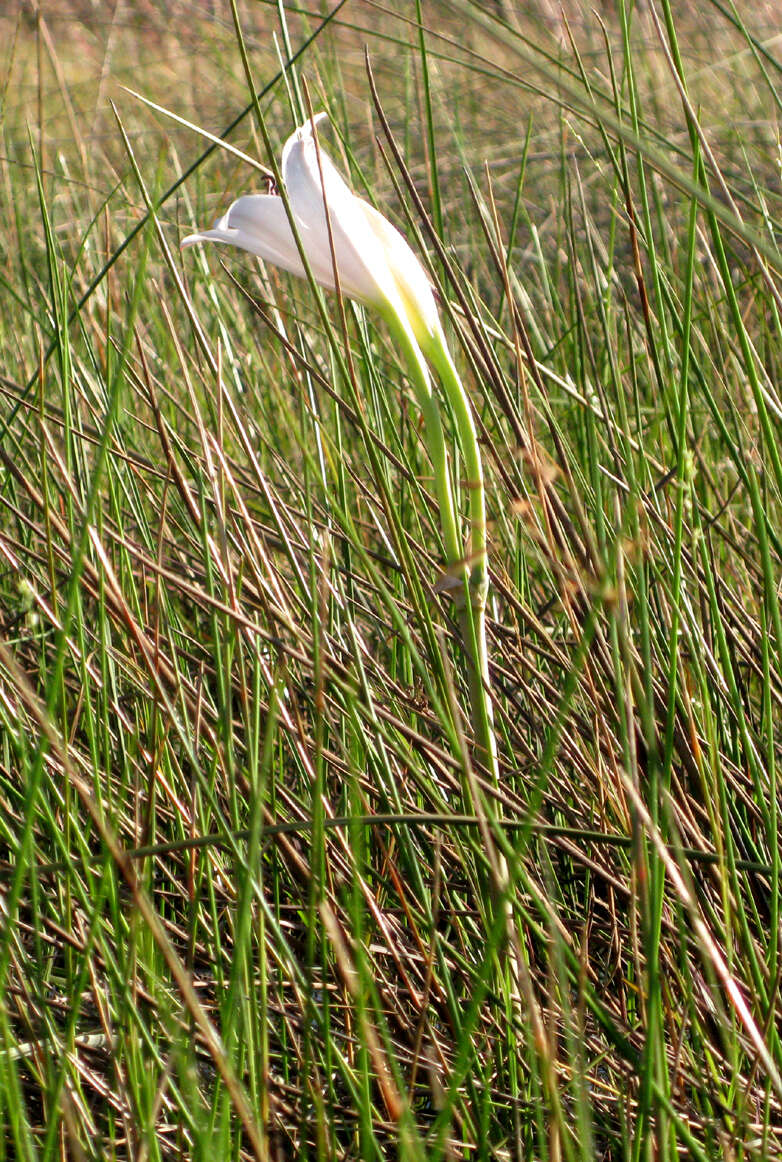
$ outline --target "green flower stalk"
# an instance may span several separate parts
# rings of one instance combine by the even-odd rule
[[[380,311],[405,356],[412,385],[424,418],[426,442],[432,462],[448,569],[461,586],[455,593],[470,686],[471,716],[479,756],[496,783],[498,776],[485,629],[485,608],[488,584],[484,483],[479,447],[467,396],[448,349],[431,286],[422,265],[400,232],[379,212],[351,191],[315,138],[316,126],[327,114],[321,113],[297,128],[285,144],[282,155],[281,175],[286,196],[253,194],[238,198],[212,228],[184,238],[182,247],[208,240],[241,248],[300,277],[308,277],[302,251],[312,276],[320,285]],[[451,406],[467,474],[470,520],[469,554],[462,542],[439,406],[432,388],[429,364],[435,369]]]

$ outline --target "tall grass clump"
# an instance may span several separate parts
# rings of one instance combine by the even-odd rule
[[[623,3],[605,8],[441,0],[320,8],[125,3],[110,14],[52,2],[2,19],[0,399],[0,1159],[122,1158],[662,1160],[776,1159],[782,1150],[779,750],[782,541],[779,57],[777,5]],[[469,476],[446,393],[438,393],[465,558],[455,564],[443,542],[430,455],[405,357],[383,319],[233,251],[179,251],[179,241],[245,191],[266,189],[269,155],[307,115],[307,99],[332,115],[331,151],[356,192],[394,219],[427,266],[479,436],[488,508],[488,651],[498,778],[471,723],[475,678],[465,660],[457,581],[471,565]]]

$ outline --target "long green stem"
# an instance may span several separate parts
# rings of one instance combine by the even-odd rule
[[[430,374],[418,344],[403,320],[390,308],[383,313],[390,330],[405,354],[411,382],[424,418],[427,444],[433,467],[435,490],[440,510],[440,517],[448,566],[453,568],[463,561],[463,550],[460,539],[455,504],[448,465],[448,456],[438,404],[433,394]]]
[[[451,406],[466,467],[470,514],[470,552],[466,555],[460,537],[448,465],[448,458],[438,404],[432,393],[430,375],[420,347],[403,320],[390,308],[385,314],[388,325],[406,355],[413,385],[425,419],[427,443],[432,461],[448,565],[453,570],[459,569],[464,583],[463,592],[455,591],[468,672],[472,724],[480,758],[490,772],[494,783],[498,782],[497,755],[491,701],[485,621],[485,609],[488,584],[484,481],[476,431],[465,392],[441,332],[426,343],[426,351],[439,376]]]
[[[469,492],[471,548],[470,584],[485,598],[488,587],[486,523],[485,508],[485,493],[482,463],[475,426],[466,393],[442,333],[438,332],[426,346],[425,351],[435,368],[448,398],[454,416],[467,474],[466,484]]]
[[[469,493],[470,537],[469,603],[461,612],[460,623],[470,659],[470,692],[473,724],[484,762],[497,784],[499,776],[488,663],[485,611],[488,588],[487,536],[484,478],[477,433],[464,386],[454,364],[442,333],[439,329],[426,345],[426,351],[438,374],[449,401],[456,425],[467,474],[466,485]]]

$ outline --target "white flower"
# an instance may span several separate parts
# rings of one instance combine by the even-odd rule
[[[321,113],[295,130],[283,148],[281,173],[296,228],[315,280],[326,289],[335,290],[334,266],[326,218],[328,212],[341,291],[345,296],[395,315],[424,347],[441,329],[432,289],[423,267],[401,233],[373,207],[352,192],[320,146],[320,165],[312,128],[328,115]],[[307,277],[283,201],[279,196],[255,194],[238,198],[211,229],[190,235],[182,241],[182,247],[206,240],[228,244],[248,251],[300,277]]]

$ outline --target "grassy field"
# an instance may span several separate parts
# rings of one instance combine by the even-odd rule
[[[782,711],[782,285],[780,281],[782,50],[777,2],[609,5],[503,0],[351,0],[304,9],[272,3],[51,2],[0,10],[0,986],[0,1159],[450,1159],[754,1162],[782,1157],[779,718]],[[404,356],[380,317],[315,289],[238,251],[178,244],[265,180],[237,150],[266,165],[305,114],[307,97],[332,117],[321,139],[353,187],[396,223],[426,263],[479,432],[487,489],[490,578],[488,632],[499,779],[485,770],[472,737],[469,689],[425,435]],[[453,416],[440,399],[460,513],[469,500]]]

